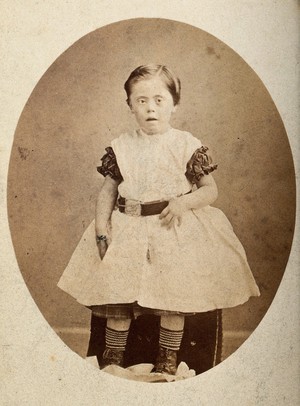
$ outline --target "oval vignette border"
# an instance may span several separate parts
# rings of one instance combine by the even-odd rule
[[[131,70],[137,66],[154,60],[170,66],[180,77],[183,87],[181,104],[174,121],[174,126],[191,132],[209,146],[219,164],[219,169],[215,175],[220,195],[216,205],[225,212],[246,249],[249,262],[262,293],[261,298],[250,299],[246,305],[224,311],[224,328],[233,338],[235,332],[242,331],[240,342],[227,352],[229,356],[256,327],[268,309],[279,286],[291,249],[295,220],[295,176],[292,156],[287,136],[280,116],[269,94],[255,72],[227,45],[201,29],[171,20],[157,19],[125,20],[102,27],[82,37],[57,58],[42,77],[34,89],[19,119],[11,155],[8,183],[8,204],[10,229],[18,263],[24,279],[34,300],[48,322],[72,350],[83,356],[82,345],[86,338],[79,344],[62,332],[74,328],[88,328],[89,311],[76,303],[55,286],[83,232],[93,218],[95,199],[101,183],[95,170],[104,149],[114,137],[133,127],[132,119],[127,109],[123,84]],[[156,32],[155,36],[149,39],[150,32]],[[168,46],[171,41],[176,48]]]

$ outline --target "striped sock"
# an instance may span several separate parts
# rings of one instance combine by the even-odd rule
[[[170,349],[175,351],[179,351],[181,342],[183,335],[183,330],[169,330],[161,326],[160,329],[159,341],[159,345],[164,348]]]
[[[116,349],[124,351],[126,346],[128,334],[129,334],[129,330],[123,331],[119,331],[106,327],[106,334],[105,336],[106,348]]]

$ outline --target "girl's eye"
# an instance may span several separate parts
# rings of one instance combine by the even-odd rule
[[[162,102],[162,98],[157,98],[156,101],[157,103],[161,103]]]
[[[139,99],[139,103],[142,104],[146,103],[145,102],[145,100],[143,99]]]

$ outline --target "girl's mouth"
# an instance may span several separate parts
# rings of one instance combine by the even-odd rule
[[[149,118],[145,121],[157,121],[157,119],[155,118]]]

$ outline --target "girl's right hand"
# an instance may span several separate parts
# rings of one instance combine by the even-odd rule
[[[108,247],[107,241],[103,240],[104,241],[100,241],[97,245],[99,253],[99,255],[100,257],[102,261],[104,257]]]

